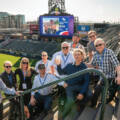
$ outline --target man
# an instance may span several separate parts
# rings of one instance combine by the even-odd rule
[[[80,37],[78,33],[74,33],[73,37],[72,38],[72,43],[70,45],[70,49],[72,52],[75,48],[79,48],[82,49],[85,53],[85,49],[84,46],[79,43],[80,39]]]
[[[71,52],[70,54],[70,47],[68,42],[63,42],[61,45],[61,51],[58,52],[53,55],[51,65],[53,73],[54,74],[60,75],[57,73],[55,61],[56,58],[61,60],[61,67],[64,68],[67,64],[72,63],[74,62],[74,58],[72,54]]]
[[[10,88],[16,89],[17,86],[16,81],[15,75],[12,71],[12,63],[9,61],[5,61],[4,64],[4,71],[1,75],[1,77],[6,86]],[[13,120],[14,118],[13,114],[14,112],[13,113],[14,109],[14,106],[16,101],[13,99],[11,99],[10,102],[10,113],[9,120]],[[8,97],[11,95],[5,94],[7,98]]]
[[[2,100],[1,91],[3,91],[7,94],[13,95],[17,94],[15,95],[19,95],[19,92],[16,92],[15,89],[11,89],[6,87],[6,86],[0,77],[0,120],[2,120],[2,110],[3,112],[2,106],[2,102],[1,104]]]
[[[97,37],[96,34],[96,32],[92,30],[88,32],[88,37],[90,41],[89,42],[87,45],[88,54],[89,58],[89,63],[91,61],[95,51],[96,51],[96,49],[94,45],[94,43]]]
[[[110,99],[109,97],[108,102],[112,100],[114,96],[117,89],[116,80],[119,85],[120,83],[120,64],[115,54],[112,50],[106,48],[104,40],[100,38],[99,38],[95,40],[94,44],[96,48],[96,51],[93,57],[93,59],[91,63],[92,67],[97,68],[103,72],[106,76],[108,80],[109,84],[109,85],[113,85],[111,86],[109,86],[110,94]],[[96,87],[92,102],[93,102],[93,106],[96,105],[97,99],[97,98],[99,95],[101,91],[101,89],[104,84],[102,80],[101,79],[101,83],[97,86]],[[116,71],[117,73],[117,78],[116,75]],[[112,89],[113,87],[113,91]]]
[[[38,61],[35,66],[36,73],[37,71],[39,73],[38,65],[41,64],[45,64],[46,70],[47,73],[51,73],[51,62],[52,61],[48,60],[48,56],[47,52],[43,51],[41,54],[41,56],[42,60]]]
[[[35,91],[31,93],[31,97],[30,101],[29,110],[32,118],[32,116],[33,110],[32,112],[34,105],[35,107],[35,105],[39,107],[39,106],[43,105],[43,109],[45,114],[47,114],[51,107],[52,103],[52,94],[51,96],[52,90],[52,86],[48,86],[50,87],[47,87],[40,89],[36,92]],[[45,65],[44,64],[40,64],[38,65],[39,73],[37,76],[36,75],[33,83],[32,89],[39,87],[54,81],[58,79],[54,76],[54,75],[46,73]],[[31,117],[30,119],[32,119]],[[43,104],[40,104],[41,103]]]
[[[77,77],[70,79],[66,81],[65,82],[63,86],[65,89],[67,97],[67,101],[65,107],[65,109],[64,109],[62,117],[64,118],[67,114],[70,109],[71,109],[72,105],[73,104],[75,99],[77,99],[81,101],[82,100],[85,98],[86,98],[87,93],[88,89],[89,81],[89,75],[87,74],[83,74],[85,75],[81,75]],[[74,56],[75,61],[73,65],[73,63],[68,64],[66,67],[62,68],[61,67],[61,61],[56,59],[55,62],[56,60],[57,67],[59,74],[64,74],[69,75],[76,72],[86,69],[88,67],[84,64],[83,60],[84,61],[85,54],[84,54],[83,50],[82,50],[78,48],[76,49],[75,49],[73,54]]]

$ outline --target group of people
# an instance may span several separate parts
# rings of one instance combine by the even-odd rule
[[[87,46],[87,56],[86,55],[86,50],[83,45],[80,44],[80,38],[79,34],[74,34],[72,38],[72,42],[70,43],[66,42],[62,42],[61,45],[61,49],[60,51],[53,54],[52,60],[50,60],[49,61],[47,52],[43,51],[41,54],[41,60],[37,62],[34,70],[31,66],[30,68],[30,63],[28,58],[22,58],[20,63],[20,67],[13,72],[12,69],[12,63],[9,61],[5,61],[4,66],[3,64],[4,68],[5,71],[1,74],[0,85],[0,89],[4,91],[6,96],[10,95],[11,94],[18,94],[20,93],[15,91],[17,90],[22,91],[33,88],[33,89],[44,85],[57,80],[64,77],[76,72],[89,68],[94,68],[99,70],[103,72],[106,76],[110,85],[112,82],[116,86],[114,92],[113,91],[111,100],[114,96],[117,90],[117,86],[120,85],[120,64],[114,52],[106,47],[105,42],[102,38],[97,38],[96,32],[95,31],[91,31],[87,33],[90,41]],[[91,74],[88,73],[72,78],[66,81],[65,81],[58,83],[58,85],[63,87],[65,91],[67,99],[62,115],[60,115],[59,119],[61,120],[65,119],[64,118],[72,107],[72,105],[76,100],[79,101],[84,101],[88,95],[89,87],[89,82],[93,80],[89,78]],[[26,115],[26,116],[29,120],[33,120],[32,119],[34,111],[34,107],[36,106],[40,109],[42,104],[45,115],[46,114],[51,110],[52,100],[53,102],[52,95],[52,87],[54,86],[49,86],[44,88],[43,88],[24,95],[24,111]],[[104,86],[104,82],[102,78],[100,76],[98,82],[95,86],[95,89],[91,99],[92,103],[91,106],[95,106],[98,98],[103,86]],[[10,100],[11,106],[11,110],[12,112],[12,110],[14,106],[14,101]],[[89,61],[85,62],[86,57],[90,58],[89,59]],[[2,104],[0,104],[0,109],[2,109]],[[12,116],[13,113],[11,112],[11,116]],[[113,86],[108,86],[111,87],[115,87]],[[95,75],[94,73],[93,76]]]

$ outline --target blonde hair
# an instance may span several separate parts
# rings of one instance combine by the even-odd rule
[[[46,54],[48,57],[48,53],[46,51],[42,51],[41,55],[44,54]]]
[[[88,33],[88,36],[92,35],[90,34],[95,34],[96,36],[96,31],[92,30],[91,29]]]
[[[4,67],[5,65],[6,64],[10,64],[12,67],[12,65],[11,61],[5,61],[3,65]]]
[[[83,50],[79,48],[75,48],[73,52],[73,56],[76,52],[80,52],[83,58],[83,61],[86,57],[86,54]]]
[[[27,73],[28,78],[30,75],[31,77],[31,73],[30,66],[29,59],[25,57],[24,56],[21,60],[20,65],[20,69],[24,69],[21,67],[23,67],[23,63],[21,62],[28,62]]]

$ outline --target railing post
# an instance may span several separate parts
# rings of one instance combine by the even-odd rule
[[[108,82],[106,77],[102,75],[102,76],[104,80],[104,84],[105,84],[102,91],[102,104],[101,109],[100,116],[99,120],[104,120],[104,114],[106,101],[107,94],[108,88]]]
[[[20,98],[20,102],[21,114],[21,120],[25,120],[24,113],[24,106],[23,95],[21,95]]]

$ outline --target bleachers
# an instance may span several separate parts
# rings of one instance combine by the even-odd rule
[[[53,53],[59,50],[60,50],[60,43],[54,42],[56,41],[51,42],[35,41],[18,40],[17,40],[15,40],[13,41],[8,44],[4,46],[3,45],[1,49],[5,49],[7,50],[16,52],[17,50],[17,52],[31,56],[33,55],[40,56],[41,52],[44,51],[48,52],[49,57],[52,57]]]
[[[116,54],[117,56],[120,52],[120,49],[118,48],[120,48],[118,43],[120,42],[120,25],[112,25],[110,26],[106,29],[105,30],[103,33],[98,33],[98,37],[100,37],[104,39],[106,43],[106,46],[114,51]]]

